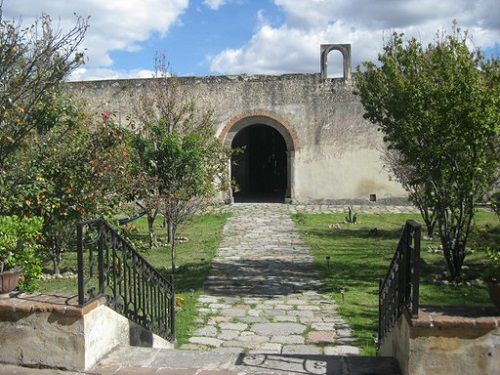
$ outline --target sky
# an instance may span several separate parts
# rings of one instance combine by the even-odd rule
[[[90,26],[83,44],[87,62],[72,73],[70,80],[87,80],[152,77],[155,55],[165,54],[170,64],[170,71],[179,76],[199,76],[229,74],[244,74],[319,73],[319,48],[322,43],[351,43],[353,69],[364,60],[376,60],[385,40],[394,32],[403,32],[425,43],[431,42],[439,30],[450,31],[453,19],[472,36],[471,47],[482,49],[486,55],[500,57],[500,0],[3,0],[3,17],[28,25],[43,13],[50,14],[54,25],[65,31],[75,24],[75,13],[85,17],[90,16]],[[329,68],[334,75],[341,75],[341,55],[335,51],[329,54]]]

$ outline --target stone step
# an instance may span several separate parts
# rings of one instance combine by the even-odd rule
[[[324,375],[328,374],[343,375],[369,374],[374,375],[400,375],[399,367],[393,358],[383,357],[333,356],[294,353],[290,354],[256,353],[246,353],[236,348],[220,348],[209,351],[189,351],[174,349],[159,349],[128,347],[121,347],[112,352],[89,372],[104,375],[148,374],[177,375],[212,375],[279,374],[300,375],[309,374]]]

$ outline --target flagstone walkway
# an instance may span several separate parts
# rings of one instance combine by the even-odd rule
[[[201,326],[181,349],[197,350],[215,348],[239,348],[243,351],[254,353],[328,355],[359,354],[359,349],[352,345],[353,339],[350,327],[337,313],[335,302],[322,293],[319,278],[315,270],[309,248],[301,239],[290,218],[287,206],[282,204],[234,204],[231,216],[224,229],[224,237],[213,263],[213,267],[205,286],[205,294],[199,298],[200,321]]]
[[[159,349],[132,347],[118,347],[86,373],[104,375],[242,375],[246,374],[341,375],[400,375],[397,363],[394,358],[358,356],[359,349],[352,345],[354,341],[350,327],[337,313],[337,305],[323,292],[308,246],[302,241],[289,216],[289,207],[281,204],[235,204],[232,208],[232,215],[224,227],[224,237],[213,263],[213,267],[205,286],[205,292],[199,299],[200,327],[181,349]],[[75,373],[51,369],[32,369],[0,364],[0,373],[8,375],[26,375],[34,373],[42,375],[69,374]]]

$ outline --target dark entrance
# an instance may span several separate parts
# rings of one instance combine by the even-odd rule
[[[266,125],[257,124],[246,127],[237,133],[232,142],[232,148],[240,149],[232,158],[231,174],[233,185],[233,196],[236,202],[284,202],[287,188],[287,147],[283,136],[275,129]]]

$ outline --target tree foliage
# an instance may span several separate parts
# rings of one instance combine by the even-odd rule
[[[425,47],[415,39],[405,40],[403,34],[394,34],[379,55],[379,65],[369,62],[363,63],[363,71],[359,67],[356,83],[365,111],[365,118],[378,125],[389,148],[398,151],[401,166],[411,169],[407,182],[410,186],[424,186],[422,193],[436,217],[441,242],[451,278],[459,282],[462,277],[462,267],[466,254],[466,247],[474,215],[474,203],[482,198],[494,181],[498,179],[500,122],[498,109],[500,104],[500,65],[497,59],[486,61],[479,51],[470,51],[467,45],[468,39],[467,33],[454,26],[452,34],[439,34],[435,41]]]
[[[40,235],[43,222],[40,218],[21,218],[14,215],[12,216],[0,216],[0,273],[13,268],[21,268],[24,272],[24,278],[20,283],[20,289],[27,292],[31,292],[37,289],[37,285],[36,280],[41,273],[41,261],[38,253],[40,249],[37,240]]]
[[[429,191],[430,186],[425,182],[423,182],[416,177],[417,171],[414,166],[403,163],[402,158],[399,151],[395,149],[386,149],[382,157],[384,165],[409,194],[409,198],[419,210],[425,224],[428,238],[433,238],[436,221],[436,216],[431,207],[432,194]]]
[[[78,104],[67,98],[56,96],[50,105],[46,103],[47,116],[58,118],[48,131],[41,131],[31,134],[22,150],[18,151],[15,158],[16,168],[8,168],[5,182],[8,193],[2,197],[3,212],[29,217],[37,216],[43,219],[43,241],[53,262],[55,274],[59,273],[59,264],[62,252],[74,236],[74,226],[77,221],[103,215],[110,214],[119,201],[118,194],[125,178],[124,165],[129,154],[124,131],[110,122],[94,123]]]
[[[55,180],[49,183],[38,172],[51,173],[55,176],[56,172],[48,168],[46,171],[43,162],[47,158],[40,158],[41,150],[46,154],[52,149],[63,150],[65,146],[54,141],[64,133],[50,133],[51,129],[61,123],[61,118],[69,118],[69,108],[59,104],[60,84],[68,74],[83,62],[83,55],[79,48],[88,27],[87,20],[77,16],[75,26],[66,33],[52,27],[52,21],[48,15],[43,15],[30,26],[23,29],[18,22],[5,19],[2,11],[4,2],[0,1],[0,202],[0,215],[10,215],[1,217],[4,223],[11,223],[10,228],[18,228],[35,223],[41,227],[39,231],[45,234],[53,218],[59,219],[54,211],[60,206],[59,201],[65,199],[60,196],[56,198],[56,193],[62,186]],[[41,271],[40,246],[34,246],[26,241],[21,241],[14,260],[24,268],[25,280],[22,285],[30,291],[36,287],[34,281]],[[39,243],[43,237],[41,233],[35,240]]]
[[[23,28],[15,22],[4,19],[2,8],[2,3],[0,3],[0,83],[2,88],[0,92],[0,173],[6,160],[22,145],[25,138],[34,130],[41,130],[52,124],[46,119],[46,97],[54,94],[62,80],[73,70],[83,62],[83,54],[78,49],[83,39],[88,26],[87,20],[77,16],[75,25],[68,33],[63,33],[59,30],[53,30],[50,16],[44,15],[29,27]]]
[[[156,79],[149,81],[148,93],[143,96],[132,123],[133,127],[138,129],[135,141],[135,148],[142,171],[147,177],[142,180],[148,185],[142,189],[150,198],[155,195],[166,220],[168,237],[171,249],[172,268],[175,273],[175,259],[176,231],[178,226],[213,200],[215,194],[225,183],[227,170],[228,152],[216,137],[213,122],[213,111],[209,110],[197,109],[195,102],[186,95],[180,87],[177,79],[168,73],[164,58],[160,58],[156,64]]]

